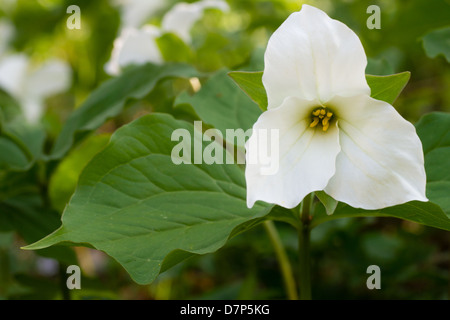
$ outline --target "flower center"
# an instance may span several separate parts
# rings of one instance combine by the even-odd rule
[[[330,122],[334,116],[333,113],[328,108],[324,107],[318,107],[312,111],[311,116],[312,121],[311,122],[310,127],[313,128],[320,124],[322,127],[323,131],[327,131],[329,127],[330,123]]]

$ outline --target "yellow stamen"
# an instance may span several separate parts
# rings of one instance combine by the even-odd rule
[[[313,128],[321,124],[322,128],[322,129],[325,133],[327,131],[330,125],[330,121],[333,119],[334,115],[327,107],[321,106],[323,107],[319,107],[311,112],[312,118],[312,120],[309,127]]]
[[[314,127],[317,126],[318,122],[319,124],[320,119],[317,117],[315,117],[313,121],[310,125],[310,127]]]

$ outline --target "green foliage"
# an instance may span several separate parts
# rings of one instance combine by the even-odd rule
[[[221,131],[224,137],[227,129],[235,130],[238,129],[246,130],[251,128],[256,121],[260,113],[257,107],[236,85],[227,75],[227,71],[220,71],[208,79],[199,92],[191,96],[185,92],[179,95],[175,101],[175,106],[186,104],[190,105],[195,111],[201,120],[206,123]]]
[[[404,72],[398,74],[383,76],[366,75],[366,79],[371,90],[371,95],[373,98],[387,102],[391,104],[395,101],[408,82],[410,77],[410,72]],[[233,79],[249,97],[259,105],[260,109],[264,111],[267,110],[267,96],[262,81],[263,72],[247,72],[236,71],[228,73]]]
[[[59,242],[67,241],[77,244],[87,243],[107,253],[118,261],[138,283],[149,283],[158,275],[165,257],[176,249],[192,253],[201,254],[212,252],[223,246],[235,227],[249,220],[257,218],[267,213],[271,207],[259,205],[249,210],[245,202],[245,182],[241,170],[235,165],[177,165],[172,162],[171,154],[176,142],[168,143],[174,130],[187,130],[194,138],[194,127],[165,115],[155,115],[143,117],[120,129],[113,135],[109,146],[95,157],[81,175],[77,190],[63,214],[63,226],[48,237],[26,248],[31,249],[44,248]],[[202,142],[193,140],[193,144]]]
[[[427,175],[427,197],[433,202],[440,205],[450,218],[450,169],[448,162],[450,151],[450,114],[446,113],[431,113],[423,117],[417,124],[416,128],[423,144],[425,159],[425,167]]]
[[[387,76],[380,76],[366,75],[366,79],[371,90],[371,96],[375,99],[384,101],[393,104],[396,99],[402,91],[408,82],[410,78],[410,72],[405,72],[401,73]]]
[[[156,40],[166,63],[131,66],[118,76],[110,78],[104,71],[121,24],[120,10],[107,0],[37,1],[17,0],[15,5],[0,4],[0,19],[10,20],[17,30],[4,55],[21,52],[29,55],[34,65],[54,56],[68,61],[73,69],[73,88],[45,100],[46,110],[41,123],[31,125],[25,121],[19,103],[0,89],[0,299],[58,299],[62,297],[60,284],[65,282],[64,266],[77,263],[83,268],[82,289],[71,296],[78,299],[121,299],[126,298],[175,299],[284,299],[283,283],[272,244],[260,224],[266,220],[274,220],[287,255],[297,271],[297,230],[300,226],[298,212],[259,202],[252,210],[247,208],[243,167],[233,164],[174,164],[171,158],[173,147],[180,143],[171,139],[173,130],[184,129],[194,137],[189,151],[183,157],[193,156],[195,140],[201,148],[222,149],[221,141],[201,141],[202,133],[194,134],[193,120],[203,120],[205,129],[215,128],[225,134],[226,129],[249,129],[267,106],[267,98],[262,81],[263,53],[269,36],[299,5],[291,1],[227,0],[232,12],[224,14],[211,9],[191,30],[192,43],[185,43],[174,34],[166,33]],[[338,0],[322,8],[332,17],[349,25],[361,39],[368,57],[367,78],[373,98],[392,103],[404,117],[414,122],[423,145],[429,202],[412,202],[389,208],[367,211],[339,203],[323,192],[315,192],[311,225],[313,296],[319,299],[448,299],[448,231],[450,227],[450,135],[449,50],[448,3],[444,0],[381,3],[381,30],[369,30],[366,26],[366,2]],[[370,263],[382,266],[383,290],[367,291],[365,270]],[[82,8],[82,30],[66,30],[66,8],[74,3]],[[158,25],[175,1],[168,2],[146,22]],[[56,263],[56,270],[40,269],[44,257]],[[191,77],[199,78],[202,88],[188,87]],[[34,251],[18,249],[27,246]]]
[[[335,219],[353,217],[392,217],[406,220],[425,225],[450,231],[450,219],[447,217],[439,206],[430,202],[422,202],[414,201],[408,203],[379,210],[364,210],[350,207],[350,206],[340,203],[332,215],[326,215],[323,210],[319,209],[314,216],[312,224],[314,226],[327,221]]]
[[[433,58],[437,57],[439,55],[443,55],[450,64],[450,27],[446,27],[446,28],[435,30],[427,34],[423,38],[423,45],[425,50],[428,57]]]
[[[267,110],[267,96],[262,81],[262,72],[230,72],[229,75],[240,87],[243,91],[247,93],[248,95],[260,108],[263,111]]]
[[[59,164],[50,178],[48,189],[49,198],[53,207],[60,212],[62,212],[69,201],[76,188],[78,182],[78,178],[85,167],[94,156],[108,143],[110,136],[105,134],[101,135],[95,135],[88,138],[70,152]]]
[[[59,158],[65,155],[72,145],[77,140],[77,136],[81,136],[99,127],[108,119],[117,115],[122,111],[126,101],[131,98],[138,99],[142,98],[150,92],[158,82],[171,77],[192,77],[198,73],[191,66],[185,65],[171,64],[159,66],[148,64],[147,65],[136,67],[126,71],[120,76],[107,81],[94,91],[82,105],[74,111],[66,122],[51,152],[50,157],[55,158]]]

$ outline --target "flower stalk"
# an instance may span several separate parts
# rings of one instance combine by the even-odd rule
[[[300,226],[298,231],[299,245],[299,276],[300,296],[300,300],[311,300],[311,271],[310,248],[310,232],[311,210],[312,203],[313,197],[312,193],[305,197],[300,207]]]
[[[277,230],[273,221],[267,219],[263,224],[266,231],[268,235],[274,249],[280,267],[287,298],[290,300],[298,300],[298,296],[297,292],[296,283],[293,273],[291,265],[288,258],[284,247],[280,238]]]

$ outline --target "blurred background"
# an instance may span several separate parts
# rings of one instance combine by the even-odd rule
[[[264,49],[271,34],[291,13],[300,9],[303,2],[320,8],[333,18],[342,21],[359,35],[369,59],[367,74],[383,75],[407,71],[412,72],[410,82],[394,105],[402,116],[414,123],[424,114],[433,111],[450,111],[450,85],[449,54],[450,0],[408,0],[360,1],[226,0],[230,10],[206,10],[192,26],[189,42],[176,37],[162,37],[159,43],[164,61],[190,63],[200,71],[211,73],[221,69],[257,71],[263,70]],[[46,133],[45,145],[51,145],[71,111],[78,107],[95,88],[114,75],[108,74],[105,67],[111,59],[115,40],[126,26],[139,27],[145,24],[161,27],[164,16],[177,4],[176,0],[36,0],[0,0],[0,105],[6,118],[18,112],[24,113],[26,119],[43,127]],[[194,257],[161,274],[153,284],[146,286],[136,285],[119,264],[101,252],[82,247],[70,249],[68,258],[63,262],[52,259],[51,255],[19,250],[27,242],[24,229],[18,232],[1,217],[3,213],[0,207],[0,299],[60,299],[69,293],[73,299],[285,299],[286,295],[275,254],[263,227],[259,226],[233,239],[215,254]],[[359,218],[330,221],[312,230],[312,293],[314,299],[448,299],[450,290],[449,277],[450,273],[449,236],[447,232],[396,219],[382,218]],[[142,101],[129,101],[124,112],[108,122],[72,151],[56,168],[48,187],[52,208],[61,214],[75,187],[79,174],[87,162],[107,143],[110,136],[118,127],[145,113],[156,111],[168,112],[180,117],[171,107],[179,87],[162,83]],[[295,272],[297,268],[297,235],[292,226],[276,223]],[[82,271],[81,290],[65,291],[65,266],[74,259]],[[10,180],[7,173],[0,172],[0,198],[11,189],[11,185],[27,188],[25,175]],[[381,290],[367,290],[367,267],[374,264],[381,267]],[[369,29],[366,23],[371,14],[366,12],[368,6],[374,4],[381,8],[381,29]],[[81,10],[81,29],[68,29],[67,20],[72,14],[65,12],[70,5],[77,5]],[[39,167],[26,173],[39,176]],[[51,232],[59,225],[47,226]]]

